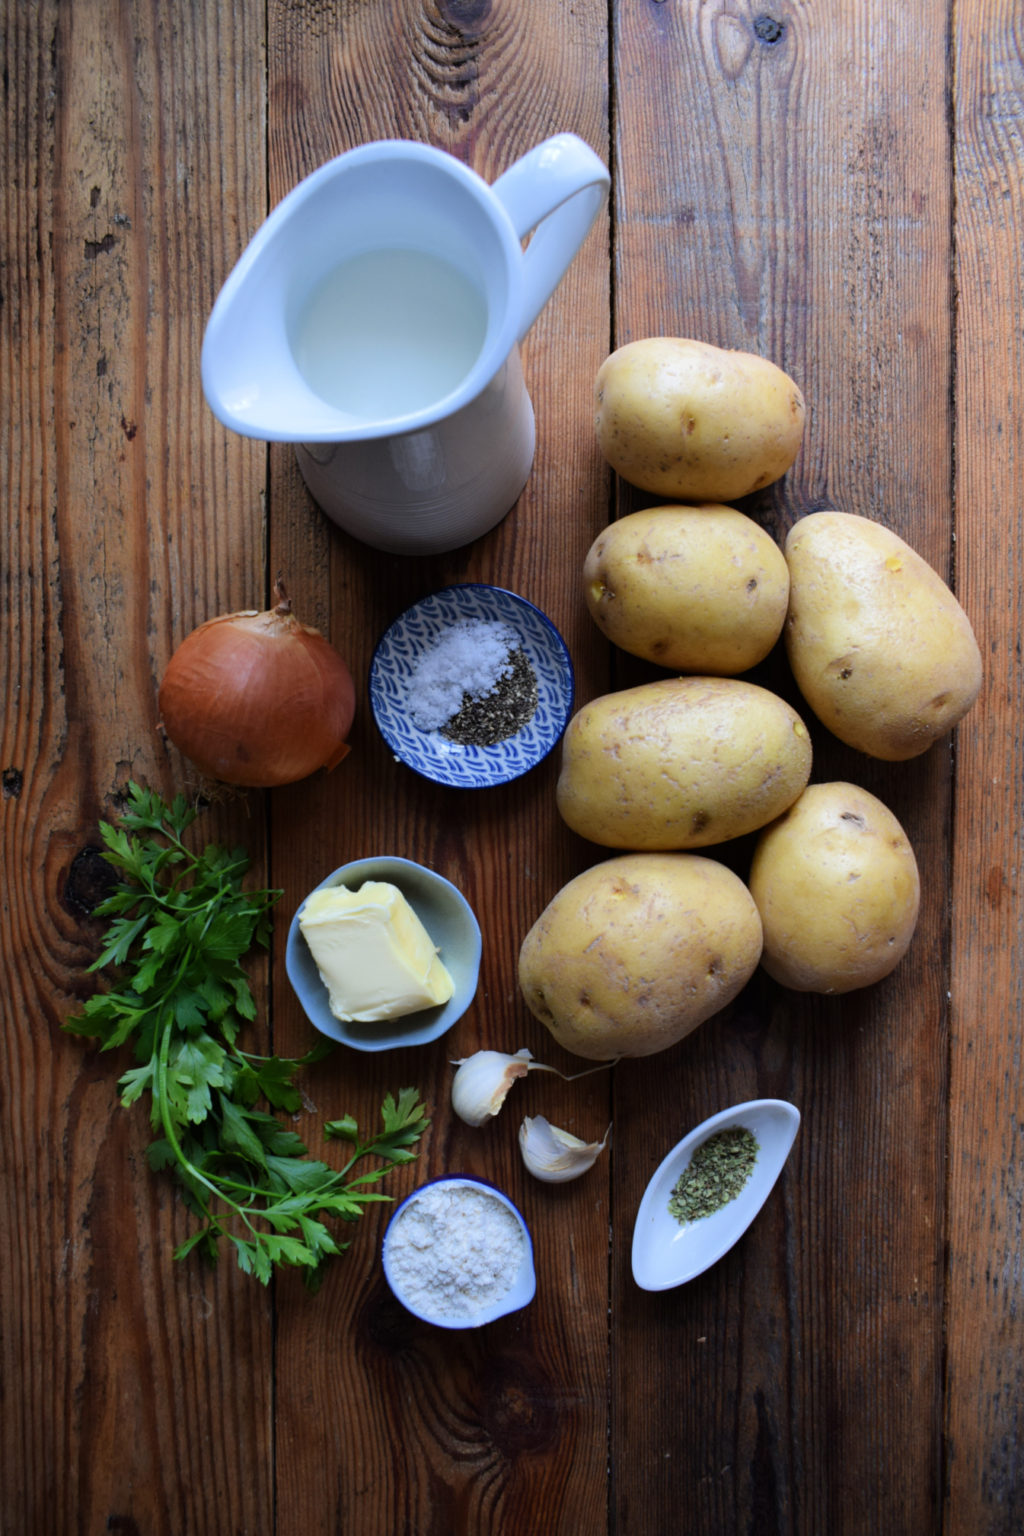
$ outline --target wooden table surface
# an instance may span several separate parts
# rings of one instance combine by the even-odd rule
[[[2,344],[3,808],[0,1334],[0,1527],[7,1536],[545,1533],[842,1533],[979,1536],[1024,1525],[1021,954],[1021,614],[1024,325],[1024,32],[1015,0],[320,0],[5,0]],[[605,854],[565,830],[554,805],[557,753],[516,784],[476,794],[429,787],[390,758],[371,721],[365,679],[374,641],[409,601],[453,580],[498,582],[540,605],[568,639],[580,701],[653,673],[607,648],[581,598],[581,561],[608,519],[645,503],[604,468],[592,434],[592,378],[611,346],[656,333],[690,336],[771,356],[800,382],[809,404],[804,448],[788,476],[744,507],[779,539],[799,515],[833,506],[891,526],[953,583],[976,628],[987,669],[980,701],[954,736],[911,763],[882,765],[814,729],[815,779],[849,778],[884,798],[909,832],[922,871],[922,915],[910,954],[886,982],[840,999],[794,995],[758,974],[733,1006],[669,1052],[571,1083],[534,1074],[487,1130],[470,1130],[449,1112],[450,1060],[487,1046],[578,1067],[528,1014],[516,988],[517,947],[536,915],[566,880]],[[146,1111],[120,1107],[116,1079],[130,1063],[60,1029],[94,987],[97,828],[130,776],[168,793],[208,789],[157,733],[156,687],[173,648],[202,619],[264,602],[281,571],[302,617],[324,629],[351,663],[360,695],[350,757],[336,771],[281,790],[213,793],[196,835],[248,846],[257,879],[282,887],[270,955],[253,970],[260,1011],[252,1038],[297,1055],[314,1042],[283,970],[286,925],[305,891],[345,859],[388,851],[430,864],[461,886],[481,918],[485,953],[475,1006],[435,1045],[376,1057],[341,1048],[307,1073],[300,1130],[318,1151],[326,1117],[375,1118],[384,1092],[415,1085],[433,1115],[419,1161],[389,1175],[393,1195],[449,1169],[490,1177],[520,1202],[536,1241],[538,1296],[528,1311],[465,1336],[419,1326],[389,1297],[378,1258],[386,1207],[369,1211],[315,1297],[292,1271],[266,1289],[234,1267],[171,1259],[193,1224],[173,1188],[145,1165]],[[522,349],[539,428],[533,475],[510,517],[471,547],[436,559],[378,555],[333,528],[306,495],[291,449],[241,440],[212,418],[199,383],[200,340],[216,292],[270,207],[327,157],[365,140],[397,135],[440,145],[492,180],[534,143],[561,129],[582,135],[613,169],[611,204]],[[783,1179],[740,1246],[694,1283],[665,1295],[640,1292],[629,1269],[632,1224],[645,1183],[668,1148],[709,1113],[758,1095],[791,1099],[804,1119]],[[528,1112],[592,1139],[613,1122],[610,1149],[589,1176],[561,1188],[533,1182],[520,1163],[515,1131]]]

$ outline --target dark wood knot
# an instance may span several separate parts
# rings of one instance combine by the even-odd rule
[[[760,13],[753,22],[753,30],[759,41],[768,45],[774,45],[781,41],[785,32],[785,23],[765,13]]]
[[[111,894],[118,880],[117,873],[99,848],[87,845],[76,854],[67,872],[62,895],[62,902],[66,910],[75,917],[91,916],[97,906]]]

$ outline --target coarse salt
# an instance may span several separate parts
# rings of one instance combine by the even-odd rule
[[[410,719],[422,731],[439,729],[461,709],[465,695],[472,698],[488,695],[511,669],[510,651],[519,644],[515,631],[502,621],[460,620],[449,626],[416,662],[406,685]]]
[[[470,1322],[508,1292],[521,1270],[525,1246],[522,1230],[514,1214],[502,1201],[481,1190],[466,1185],[441,1183],[427,1186],[397,1217],[387,1239],[387,1261],[390,1281],[403,1301],[414,1311],[428,1318],[451,1322]]]

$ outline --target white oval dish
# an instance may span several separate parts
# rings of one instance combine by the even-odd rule
[[[646,1188],[635,1220],[632,1249],[632,1268],[635,1281],[643,1290],[659,1291],[677,1287],[703,1273],[729,1250],[747,1230],[763,1206],[785,1164],[799,1128],[800,1114],[794,1105],[780,1099],[762,1099],[741,1104],[710,1117],[682,1139],[662,1161]],[[751,1131],[759,1146],[754,1168],[741,1192],[718,1212],[683,1225],[668,1210],[673,1188],[698,1147],[715,1133],[738,1126]]]
[[[339,1020],[330,1010],[328,993],[299,924],[306,897],[292,918],[286,944],[286,974],[312,1026],[330,1038],[358,1050],[374,1052],[430,1043],[444,1035],[468,1009],[476,994],[483,942],[478,922],[465,896],[450,882],[433,870],[398,856],[381,856],[359,859],[334,870],[315,889],[344,885],[355,890],[365,881],[377,880],[392,883],[401,891],[437,946],[456,988],[449,1002],[389,1021],[370,1023]]]
[[[451,1330],[477,1328],[523,1308],[531,1302],[536,1292],[536,1281],[532,1241],[526,1222],[513,1202],[497,1187],[483,1180],[460,1175],[448,1175],[426,1182],[404,1199],[389,1220],[383,1239],[382,1258],[385,1276],[394,1296],[407,1310],[422,1321]],[[497,1296],[468,1314],[455,1317],[432,1311],[411,1300],[391,1258],[389,1247],[397,1225],[405,1213],[429,1191],[447,1187],[473,1190],[497,1201],[513,1215],[522,1233],[523,1247],[519,1267],[506,1289]]]

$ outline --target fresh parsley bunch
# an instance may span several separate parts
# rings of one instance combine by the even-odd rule
[[[271,910],[281,891],[242,889],[249,862],[243,850],[211,845],[194,854],[182,839],[198,813],[179,794],[169,806],[156,792],[130,782],[119,824],[99,823],[107,860],[120,875],[112,891],[94,911],[113,920],[92,971],[115,967],[118,981],[94,996],[64,1026],[69,1032],[99,1039],[103,1051],[132,1043],[138,1065],[121,1076],[122,1104],[131,1105],[148,1092],[155,1138],[147,1151],[150,1166],[172,1172],[200,1226],[174,1253],[178,1259],[197,1248],[215,1262],[222,1238],[233,1246],[240,1268],[267,1284],[277,1265],[300,1266],[315,1289],[326,1261],[350,1245],[334,1238],[323,1219],[357,1220],[366,1205],[391,1198],[371,1188],[394,1165],[414,1160],[414,1145],[430,1123],[414,1089],[384,1098],[381,1131],[364,1144],[352,1116],[325,1124],[326,1134],[350,1143],[352,1153],[340,1171],[310,1157],[302,1139],[259,1103],[292,1113],[302,1105],[295,1074],[333,1049],[326,1040],[299,1059],[254,1055],[237,1044],[242,1028],[257,1012],[242,958],[256,945],[268,945]],[[352,1166],[372,1153],[384,1164],[349,1178]]]

